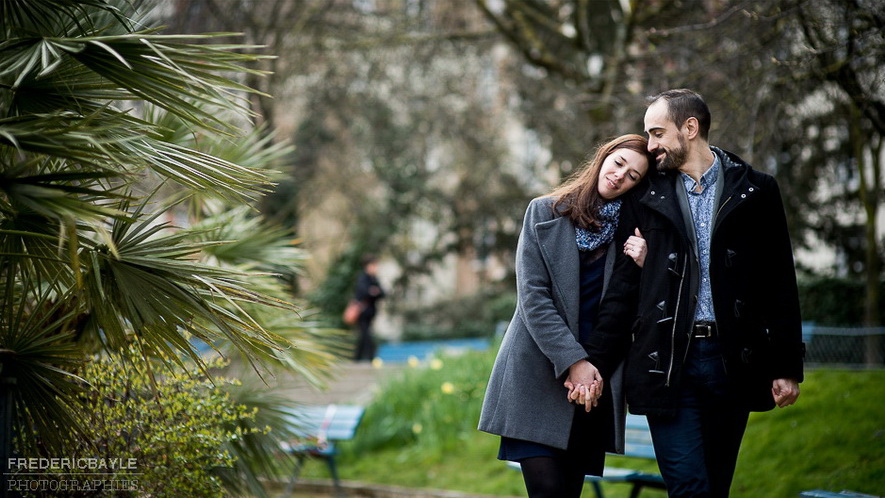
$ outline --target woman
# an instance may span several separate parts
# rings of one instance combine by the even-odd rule
[[[617,381],[603,383],[591,373],[582,344],[592,332],[603,290],[615,256],[613,240],[620,206],[618,198],[641,181],[653,160],[647,152],[647,140],[640,135],[625,135],[603,144],[572,179],[554,190],[550,195],[532,200],[527,210],[516,254],[518,304],[495,361],[482,408],[479,430],[502,436],[499,459],[520,462],[529,497],[580,497],[585,475],[601,475],[606,451],[623,452],[624,405]],[[623,251],[641,267],[646,247],[638,232],[625,243]]]

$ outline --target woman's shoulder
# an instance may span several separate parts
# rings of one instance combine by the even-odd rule
[[[547,195],[537,197],[531,200],[528,205],[525,216],[527,220],[541,221],[551,219],[555,217],[555,210],[554,205],[557,199],[556,197]]]
[[[561,206],[556,206],[557,196],[541,196],[531,200],[527,208],[523,221],[523,226],[535,226],[544,223],[556,220],[562,217]]]
[[[528,206],[528,210],[537,210],[544,209],[552,211],[555,203],[558,199],[557,197],[550,195],[543,195],[535,198],[531,200]]]

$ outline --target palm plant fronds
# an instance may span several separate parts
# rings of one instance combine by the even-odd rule
[[[70,112],[61,112],[49,114],[37,114],[0,118],[0,145],[14,148],[21,152],[27,152],[70,160],[97,168],[123,170],[129,166],[133,149],[130,145],[141,139],[150,129],[129,118],[125,113],[102,109],[87,115],[80,115]]]
[[[221,338],[229,340],[243,351],[251,354],[257,348],[280,348],[281,339],[270,333],[245,312],[239,302],[282,308],[294,312],[296,308],[287,302],[253,291],[244,284],[249,274],[202,263],[196,259],[201,250],[224,242],[215,240],[196,242],[187,241],[192,234],[188,231],[173,231],[168,224],[155,221],[159,215],[138,219],[143,208],[139,207],[130,218],[117,218],[111,231],[115,251],[100,243],[89,249],[85,261],[84,278],[88,301],[98,304],[94,309],[96,325],[104,331],[112,347],[123,345],[130,330],[135,331],[147,345],[171,355],[173,349],[182,350],[199,363],[199,357],[180,332],[185,331],[210,344]]]
[[[311,314],[303,313],[300,322],[296,322],[290,317],[279,315],[268,323],[268,328],[275,334],[286,338],[291,345],[288,349],[277,352],[277,360],[289,373],[300,377],[316,387],[324,386],[340,359],[351,355],[352,337],[350,331],[335,329],[313,318]]]
[[[4,275],[4,294],[0,316],[0,375],[8,382],[14,379],[13,403],[20,415],[16,423],[25,428],[26,433],[40,434],[42,443],[56,449],[63,442],[58,428],[64,427],[73,432],[80,430],[80,420],[74,407],[75,397],[82,389],[82,380],[72,373],[84,360],[75,343],[71,325],[79,320],[79,310],[65,307],[65,296],[57,295],[49,286],[42,289],[19,285]]]
[[[228,265],[239,265],[244,264],[266,268],[294,271],[298,269],[306,258],[306,254],[298,245],[298,239],[294,238],[290,230],[278,226],[268,225],[264,219],[258,216],[246,205],[206,218],[193,226],[195,240],[229,240],[229,243],[209,246],[203,251],[208,255]],[[239,237],[246,232],[250,237]]]
[[[33,115],[28,117],[0,119],[0,145],[6,144],[23,151],[74,161],[80,165],[104,171],[104,176],[113,176],[121,168],[135,170],[146,167],[189,188],[199,190],[206,189],[220,197],[242,201],[268,191],[272,185],[265,171],[246,167],[177,144],[151,139],[152,128],[149,124],[121,113],[101,110],[88,117],[68,115]],[[3,175],[9,177],[14,173],[10,172]]]
[[[345,346],[345,336],[327,329],[298,305],[278,273],[295,271],[306,257],[289,229],[268,225],[250,203],[273,188],[273,171],[292,149],[263,127],[250,132],[249,95],[259,93],[242,84],[240,75],[264,73],[251,67],[263,57],[253,46],[215,43],[226,33],[203,35],[159,35],[157,29],[143,26],[136,10],[140,0],[0,0],[0,289],[0,376],[15,376],[14,396],[20,452],[41,457],[50,446],[70,444],[75,438],[61,436],[89,417],[80,376],[89,357],[138,345],[134,359],[159,388],[150,368],[156,357],[172,370],[208,377],[210,368],[196,343],[203,342],[229,355],[242,355],[252,367],[284,368],[317,384],[323,382]],[[248,458],[236,472],[256,486],[255,471],[269,469],[273,438],[246,442],[240,453]],[[205,202],[196,219],[183,221],[181,201]],[[266,420],[271,424],[275,408],[266,404]]]
[[[145,141],[135,146],[148,162],[150,167],[162,175],[186,187],[196,190],[207,189],[217,196],[234,201],[241,201],[253,199],[270,190],[273,184],[268,180],[266,172],[245,167],[196,150],[170,143],[157,141]]]
[[[124,15],[124,9],[112,2],[105,0],[42,0],[38,1],[18,0],[0,0],[0,30],[5,33],[25,29],[38,32],[53,30],[62,19],[79,25],[81,29],[87,29],[91,21],[98,21],[102,16],[97,15],[103,12],[115,18],[121,23],[126,22]]]
[[[123,213],[104,201],[123,197],[102,181],[116,178],[119,174],[112,172],[60,172],[31,175],[27,174],[16,174],[6,175],[0,172],[0,189],[6,196],[0,201],[1,209],[8,213],[26,210],[47,218],[94,219],[103,219],[107,217],[122,216]]]
[[[209,143],[205,150],[209,154],[246,167],[257,169],[264,169],[277,164],[294,150],[293,146],[286,142],[277,140],[276,134],[263,126],[259,126],[247,134],[234,140],[222,135],[219,140]]]
[[[213,126],[219,130],[230,130],[233,124],[204,109],[215,107],[237,109],[249,113],[240,94],[258,92],[223,75],[230,72],[265,74],[261,70],[247,68],[244,64],[267,56],[234,52],[257,47],[241,45],[232,45],[223,49],[185,42],[210,37],[231,36],[226,33],[196,36],[172,35],[160,35],[148,33],[133,33],[127,35],[65,39],[58,40],[55,48],[66,53],[92,71],[128,90],[141,99],[163,108],[198,126]]]

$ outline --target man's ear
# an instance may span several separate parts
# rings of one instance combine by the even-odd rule
[[[696,138],[699,132],[699,123],[696,117],[688,117],[682,126],[682,132],[688,139],[692,139]]]

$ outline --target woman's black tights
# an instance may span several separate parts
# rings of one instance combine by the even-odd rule
[[[566,459],[549,457],[532,457],[520,461],[522,471],[529,498],[579,498],[583,487],[585,474],[582,470]]]

